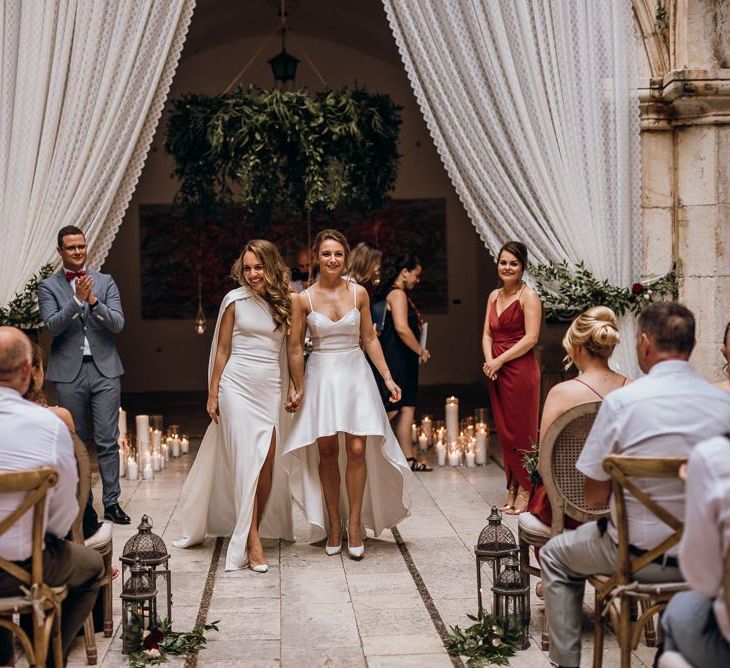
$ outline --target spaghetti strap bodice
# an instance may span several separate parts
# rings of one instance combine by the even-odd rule
[[[360,313],[356,306],[356,287],[353,283],[353,290],[354,304],[350,311],[335,322],[325,315],[315,310],[309,292],[305,291],[310,303],[311,310],[307,316],[307,323],[312,339],[313,353],[332,353],[349,351],[359,349],[360,343]]]
[[[580,383],[590,390],[595,394],[602,400],[604,399],[604,396],[601,394],[590,385],[588,383],[577,377],[574,380]]]

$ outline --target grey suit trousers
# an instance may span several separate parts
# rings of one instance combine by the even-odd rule
[[[549,626],[550,650],[550,659],[560,666],[580,666],[581,652],[581,632],[585,584],[587,576],[601,574],[608,575],[614,572],[618,558],[618,548],[608,534],[600,535],[596,522],[591,522],[554,537],[540,550],[540,565],[543,577],[545,608]],[[678,568],[665,567],[659,564],[650,564],[637,574],[637,579],[658,582],[669,582],[683,579]]]
[[[119,448],[118,444],[119,430],[118,426],[121,391],[120,377],[108,378],[102,375],[92,361],[84,361],[77,377],[71,382],[55,382],[55,395],[57,403],[71,412],[77,433],[83,442],[88,443],[87,410],[91,408],[94,438],[96,446],[100,475],[103,486],[103,505],[107,507],[117,502],[121,493],[119,478]]]

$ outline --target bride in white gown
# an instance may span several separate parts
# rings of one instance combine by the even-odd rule
[[[341,551],[342,533],[341,518],[348,517],[348,550],[351,557],[360,559],[364,552],[363,538],[368,527],[376,535],[393,526],[410,513],[406,485],[412,474],[387,418],[374,377],[360,346],[365,350],[384,379],[393,401],[400,400],[400,390],[391,377],[372,324],[367,291],[342,276],[348,253],[347,240],[337,230],[324,230],[316,237],[312,258],[319,265],[320,278],[312,287],[292,298],[292,328],[289,340],[289,359],[291,379],[290,404],[296,406],[299,396],[294,387],[303,392],[303,399],[287,437],[282,456],[284,465],[289,472],[291,493],[303,510],[316,538],[327,536],[326,553],[333,556]],[[312,335],[313,351],[303,372],[302,343],[306,326]]]
[[[211,421],[183,488],[178,516],[184,537],[172,543],[177,547],[189,547],[203,541],[206,536],[231,536],[226,557],[226,571],[248,567],[257,572],[267,572],[260,536],[293,540],[293,524],[286,475],[279,463],[276,442],[283,406],[282,383],[286,375],[285,340],[291,317],[288,271],[276,247],[266,240],[253,240],[247,244],[233,268],[232,275],[242,286],[227,293],[222,302],[213,338],[208,370],[209,390],[207,409]]]

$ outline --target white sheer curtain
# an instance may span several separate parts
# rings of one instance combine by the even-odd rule
[[[43,264],[56,260],[56,232],[70,223],[84,229],[90,246],[89,266],[98,269],[107,255],[140,174],[175,71],[194,6],[194,0],[3,0],[0,4],[0,272],[0,305],[4,305]]]
[[[597,277],[629,287],[640,271],[639,244],[640,150],[638,98],[633,75],[634,35],[630,0],[408,0],[382,0],[412,86],[443,163],[477,231],[493,255],[506,239],[523,239],[535,261],[582,261]],[[633,319],[622,319],[622,344],[614,357],[624,372],[633,372]]]

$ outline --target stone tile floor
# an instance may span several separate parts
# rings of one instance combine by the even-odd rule
[[[476,589],[473,547],[492,506],[503,500],[503,472],[493,460],[488,466],[475,469],[436,468],[433,472],[417,474],[412,489],[412,515],[398,526],[398,532],[425,587],[420,593],[392,531],[368,540],[366,556],[360,563],[343,556],[326,557],[321,547],[308,544],[267,541],[265,546],[271,570],[265,576],[248,571],[225,572],[223,555],[218,561],[206,620],[220,620],[220,633],[210,632],[207,648],[197,656],[197,665],[251,667],[349,666],[438,668],[465,664],[448,656],[424,599],[432,601],[436,615],[446,626],[470,624],[465,614],[476,611]],[[115,561],[145,512],[154,519],[154,530],[164,538],[172,555],[174,628],[188,631],[196,622],[214,554],[215,540],[193,549],[182,550],[171,547],[172,540],[180,535],[175,512],[182,484],[193,457],[185,456],[173,461],[153,482],[123,482],[123,505],[134,521],[131,527],[115,527],[114,541]],[[121,650],[120,578],[114,582],[114,636],[108,640],[96,634],[100,665],[108,668],[127,665]],[[544,608],[534,595],[530,647],[513,658],[510,665],[534,668],[551,665],[539,645]],[[592,665],[591,592],[586,597],[586,617],[583,632],[583,666]],[[618,666],[618,652],[614,637],[608,634],[603,665]],[[634,657],[634,666],[650,666],[655,651],[642,644]],[[78,639],[68,665],[87,665],[83,641]],[[505,522],[516,531],[516,518],[508,517]],[[169,665],[185,665],[185,660],[173,658]],[[302,518],[297,516],[297,526],[303,526]]]

